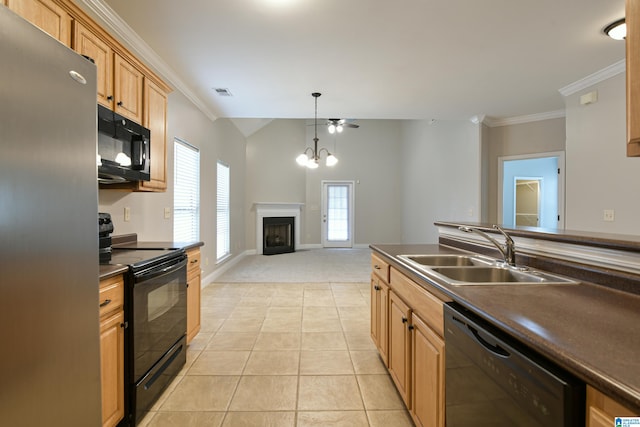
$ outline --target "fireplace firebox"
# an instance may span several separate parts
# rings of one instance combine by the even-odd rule
[[[269,255],[295,252],[294,222],[295,217],[263,217],[263,255]]]

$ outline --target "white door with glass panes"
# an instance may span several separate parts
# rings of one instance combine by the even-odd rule
[[[322,244],[324,248],[341,247],[353,247],[353,206],[354,202],[353,187],[353,181],[323,181],[322,184]]]

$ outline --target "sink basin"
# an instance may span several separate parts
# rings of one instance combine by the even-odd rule
[[[399,257],[407,261],[412,264],[420,266],[438,267],[439,266],[466,266],[489,265],[495,262],[493,259],[481,257],[482,256],[459,255],[449,254],[451,255],[442,254],[437,255],[400,255]]]
[[[547,273],[529,270],[523,271],[514,268],[502,266],[487,266],[483,267],[471,266],[469,267],[436,267],[429,269],[437,275],[443,276],[448,283],[454,285],[477,285],[484,284],[488,285],[507,284],[547,284],[578,283],[573,280]]]

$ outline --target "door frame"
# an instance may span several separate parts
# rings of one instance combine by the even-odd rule
[[[321,180],[321,242],[323,248],[352,248],[354,244],[354,197],[355,181],[351,180]],[[349,216],[348,220],[349,224],[349,239],[343,243],[343,242],[327,241],[327,233],[326,210],[327,212],[326,187],[330,185],[347,185],[349,188],[349,198],[348,202],[349,206]]]
[[[566,167],[564,150],[563,151],[549,152],[509,156],[502,156],[498,157],[497,204],[498,204],[497,215],[498,224],[502,224],[504,219],[503,216],[503,196],[504,188],[503,181],[504,163],[505,161],[534,159],[554,157],[558,157],[558,167],[560,170],[558,176],[558,214],[560,219],[557,223],[557,229],[565,229],[565,171]]]

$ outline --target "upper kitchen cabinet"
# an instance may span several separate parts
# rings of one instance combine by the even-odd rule
[[[62,43],[69,47],[71,46],[72,22],[72,16],[63,8],[52,0],[6,0],[6,5],[13,11],[38,27]]]
[[[163,191],[167,189],[166,174],[166,134],[167,112],[167,99],[166,90],[150,80],[145,78],[144,85],[144,112],[143,125],[151,130],[151,149],[150,156],[151,160],[150,181],[140,181],[138,190],[145,191]]]
[[[637,77],[640,75],[640,0],[626,0],[626,16],[625,18],[627,26],[626,45],[626,74],[627,106],[627,137],[628,141],[627,150],[627,156],[634,157],[640,156],[640,78]]]
[[[97,67],[97,102],[113,110],[113,51],[107,42],[102,38],[95,34],[82,24],[76,23],[75,27],[74,42],[74,50],[79,53],[92,59]]]
[[[74,46],[75,51],[92,59],[95,63],[97,68],[98,81],[97,102],[138,123],[142,123],[143,115],[143,88],[144,74],[131,62],[114,51],[108,42],[108,36],[99,33],[96,29],[90,29],[80,23],[75,23]]]

